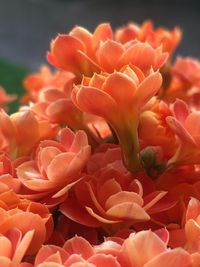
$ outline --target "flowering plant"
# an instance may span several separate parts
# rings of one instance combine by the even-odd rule
[[[178,58],[172,63],[173,53],[180,41],[182,33],[178,27],[170,31],[164,28],[154,28],[153,22],[147,21],[140,25],[132,23],[113,31],[108,23],[99,24],[92,34],[84,28],[76,26],[69,34],[59,34],[51,43],[50,50],[47,54],[47,61],[57,69],[52,72],[48,66],[42,66],[38,73],[29,74],[24,81],[25,94],[21,99],[21,105],[16,113],[10,115],[6,114],[6,105],[16,97],[5,94],[4,88],[0,88],[0,102],[2,106],[0,113],[0,266],[7,267],[156,267],[200,267],[200,61],[190,58]]]

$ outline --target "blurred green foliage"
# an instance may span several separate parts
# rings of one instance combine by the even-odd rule
[[[9,113],[12,113],[16,111],[19,105],[19,98],[23,93],[23,88],[22,83],[24,78],[29,72],[28,68],[22,66],[18,66],[14,64],[13,64],[8,61],[4,59],[0,59],[0,86],[1,86],[5,89],[7,93],[12,94],[16,94],[18,97],[18,99],[10,104],[9,107]]]

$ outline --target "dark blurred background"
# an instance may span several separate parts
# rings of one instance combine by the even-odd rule
[[[114,28],[130,21],[134,21],[140,23],[150,18],[154,21],[156,26],[162,25],[171,28],[178,24],[183,30],[184,34],[182,43],[178,50],[178,54],[200,57],[200,1],[187,0],[189,1],[151,0],[143,0],[131,1],[123,0],[119,1],[115,0],[100,0],[102,1],[91,0],[0,0],[0,58],[5,58],[17,63],[30,67],[32,69],[36,69],[38,65],[45,62],[45,54],[49,47],[50,40],[55,37],[57,33],[62,33],[67,32],[75,25],[80,25],[86,27],[90,30],[94,29],[99,22],[110,22]]]
[[[0,0],[0,83],[7,87],[9,91],[13,90],[13,86],[21,87],[15,83],[20,83],[20,79],[26,74],[27,69],[32,70],[38,69],[39,65],[46,62],[45,55],[49,47],[50,40],[55,37],[58,33],[67,33],[70,29],[76,25],[80,25],[86,27],[92,32],[99,22],[110,22],[113,28],[117,27],[132,21],[139,23],[151,18],[157,26],[161,25],[172,29],[176,25],[180,26],[184,33],[182,42],[176,53],[186,56],[190,56],[200,58],[200,1],[188,0],[189,1],[179,0],[139,0],[133,1],[123,0],[119,1],[115,0],[102,0],[100,1],[94,0]],[[19,71],[17,80],[12,80],[17,73],[16,64]],[[19,66],[25,66],[20,68]],[[16,65],[9,64],[13,63]]]

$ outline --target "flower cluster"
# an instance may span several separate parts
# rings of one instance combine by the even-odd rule
[[[190,58],[178,58],[172,63],[173,53],[180,41],[182,33],[178,27],[170,31],[164,28],[154,28],[152,21],[147,21],[140,25],[131,23],[114,31],[108,23],[99,24],[92,34],[84,28],[76,26],[69,34],[59,34],[51,43],[47,58],[48,62],[55,67],[55,72],[45,65],[36,73],[28,75],[24,81],[25,93],[21,100],[21,105],[16,113],[10,115],[6,113],[6,105],[16,97],[5,94],[4,88],[0,88],[0,101],[2,108],[0,112],[0,266],[7,267],[163,267],[200,267],[200,61]]]

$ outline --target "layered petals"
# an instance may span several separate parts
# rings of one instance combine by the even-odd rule
[[[55,199],[60,197],[66,194],[69,189],[79,178],[80,172],[84,167],[90,155],[90,147],[88,143],[86,134],[82,131],[79,131],[75,134],[69,129],[66,128],[61,130],[59,136],[60,142],[48,140],[41,142],[37,150],[36,156],[35,160],[25,162],[17,167],[17,173],[18,177],[24,186],[33,191],[33,197],[35,195],[36,199],[40,199],[41,197],[48,196],[49,194],[53,195]],[[27,191],[23,196],[28,198],[32,198]]]

